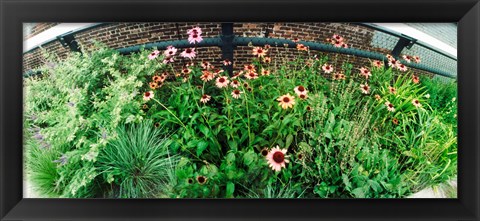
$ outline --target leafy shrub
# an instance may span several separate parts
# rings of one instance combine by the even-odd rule
[[[97,186],[94,181],[99,173],[95,165],[96,158],[99,152],[108,142],[116,137],[115,131],[118,126],[141,121],[141,102],[134,98],[138,95],[144,76],[157,67],[158,63],[145,63],[139,54],[126,59],[131,62],[136,60],[137,64],[141,63],[133,74],[126,75],[125,58],[113,50],[102,47],[96,47],[95,50],[81,54],[73,54],[64,61],[58,63],[54,60],[42,69],[42,75],[25,79],[25,114],[28,118],[25,122],[24,128],[38,128],[38,132],[43,138],[43,143],[54,150],[51,151],[62,153],[63,160],[56,169],[58,177],[58,191],[61,197],[92,197],[96,195],[94,190]],[[36,148],[30,146],[27,142],[27,149]]]

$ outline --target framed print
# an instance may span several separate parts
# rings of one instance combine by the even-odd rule
[[[224,1],[144,1],[140,2],[78,1],[5,1],[1,2],[1,166],[1,220],[92,220],[99,219],[160,220],[222,219],[347,220],[363,219],[408,220],[479,220],[478,144],[479,110],[479,39],[480,6],[477,1],[381,2],[344,1],[256,2]]]

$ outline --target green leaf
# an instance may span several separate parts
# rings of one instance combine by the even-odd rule
[[[200,156],[204,150],[208,147],[208,142],[207,142],[203,140],[199,141],[197,145],[197,148],[196,152],[197,156]]]
[[[364,191],[362,187],[360,187],[355,189],[351,192],[355,195],[355,198],[365,198],[365,195]]]
[[[189,163],[189,159],[185,157],[182,157],[179,161],[177,165],[178,168],[180,168],[188,164]]]
[[[252,150],[248,151],[248,152],[244,154],[243,159],[245,165],[249,166],[254,162],[256,155],[253,150]]]
[[[286,139],[285,146],[284,148],[288,148],[291,144],[293,141],[293,135],[291,134],[289,134]]]
[[[373,180],[369,180],[367,181],[370,186],[375,192],[380,193],[382,190],[382,188],[379,183]]]
[[[199,141],[197,140],[191,140],[187,143],[187,147],[192,148],[197,146]]]
[[[346,174],[342,174],[342,178],[343,182],[345,185],[346,190],[351,190],[351,184],[347,175]]]
[[[226,159],[228,163],[234,163],[236,158],[234,153],[232,152],[231,152],[227,154]]]
[[[205,125],[201,124],[200,126],[199,124],[199,129],[204,135],[208,137],[210,132],[210,131]]]
[[[235,187],[234,183],[230,182],[228,182],[226,186],[226,198],[232,198],[233,196],[234,190],[235,192]]]
[[[230,140],[229,142],[228,140],[228,144],[230,148],[230,149],[235,150],[237,150],[238,146],[237,142],[234,140]]]

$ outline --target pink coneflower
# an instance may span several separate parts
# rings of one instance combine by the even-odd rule
[[[186,75],[190,74],[192,70],[188,68],[183,68],[182,71],[183,74]]]
[[[383,67],[384,63],[383,62],[378,60],[374,60],[372,63],[373,66],[379,68]]]
[[[298,49],[296,50],[303,51],[308,51],[308,47],[302,44],[297,44],[296,48]]]
[[[393,124],[398,125],[399,122],[397,118],[393,118],[392,121]]]
[[[309,59],[305,61],[306,66],[311,67],[313,64],[313,59]]]
[[[340,74],[338,73],[334,73],[332,76],[334,80],[340,80]]]
[[[413,83],[418,84],[420,82],[420,78],[418,76],[414,75],[413,74],[412,79]]]
[[[406,66],[398,61],[396,63],[396,68],[403,72],[407,71],[407,66]]]
[[[380,101],[381,100],[381,96],[377,94],[374,95],[374,96],[377,101]]]
[[[272,169],[273,170],[278,172],[282,170],[281,169],[286,167],[286,163],[289,163],[288,156],[286,156],[287,150],[288,149],[280,149],[278,145],[277,146],[277,147],[271,149],[267,155],[266,158],[269,165]]]
[[[254,72],[255,70],[255,66],[252,64],[248,64],[250,65],[245,65],[244,68],[244,70],[252,72],[250,71],[253,71]]]
[[[270,71],[266,69],[264,69],[262,68],[261,74],[265,76],[266,76],[270,75]]]
[[[258,78],[258,74],[252,71],[245,73],[245,77],[250,80],[252,79],[256,79]]]
[[[402,57],[406,62],[410,63],[412,61],[412,57],[408,55],[403,55]]]
[[[196,33],[193,33],[189,35],[188,39],[189,43],[194,44],[201,42],[203,39],[201,35]]]
[[[395,94],[396,94],[396,88],[389,86],[388,88],[390,93]]]
[[[413,98],[412,103],[415,107],[421,107],[422,106],[418,99],[414,99]]]
[[[301,100],[306,100],[308,97],[308,95],[306,94],[300,94],[298,95]]]
[[[264,57],[263,60],[264,63],[271,63],[271,58],[269,57]]]
[[[333,72],[333,66],[329,64],[325,63],[322,67],[322,69],[325,73],[329,73]]]
[[[191,35],[192,34],[202,34],[202,32],[201,28],[197,26],[198,27],[195,27],[191,29],[187,30],[187,34]]]
[[[306,94],[309,92],[307,90],[304,86],[300,85],[296,87],[295,86],[294,90],[297,95]]]
[[[157,75],[154,75],[152,78],[153,81],[155,82],[159,82],[161,77]]]
[[[395,59],[392,55],[388,54],[386,54],[386,58],[390,61],[391,60],[395,60]]]
[[[219,88],[227,87],[230,82],[226,77],[222,76],[221,76],[217,78],[216,81],[216,86]]]
[[[207,181],[209,179],[204,176],[197,176],[197,178],[196,178],[198,183],[201,185],[205,184]]]
[[[210,63],[211,62],[206,61],[202,61],[200,64],[203,69],[210,69],[212,67]]]
[[[215,70],[214,71],[214,76],[216,76],[224,72],[224,70],[222,69],[217,69]]]
[[[366,83],[364,84],[360,84],[360,88],[362,93],[367,94],[370,92],[370,86]]]
[[[300,39],[299,38],[295,38],[291,40],[296,43],[300,41]]]
[[[270,49],[272,47],[268,44],[265,44],[264,47],[266,50]]]
[[[345,74],[340,74],[342,73],[338,74],[338,79],[341,80],[345,80],[346,78]]]
[[[392,104],[388,101],[386,101],[385,104],[387,108],[388,111],[393,112],[395,111],[394,105]]]
[[[148,91],[144,93],[143,99],[144,101],[148,101],[154,97],[154,95],[153,91]]]
[[[166,79],[167,77],[168,76],[163,74],[159,77],[158,82],[163,83]]]
[[[149,85],[150,88],[154,90],[157,89],[158,85],[156,82],[150,82]]]
[[[174,58],[172,57],[165,57],[163,61],[162,62],[163,64],[167,64],[172,63],[174,62]]]
[[[413,59],[415,63],[420,63],[421,61],[420,57],[418,56],[413,56]]]
[[[233,98],[237,99],[240,98],[240,97],[243,92],[237,89],[236,89],[234,90],[233,90],[231,94]]]
[[[267,50],[260,47],[254,47],[253,50],[252,54],[255,56],[260,57],[264,57],[266,55],[267,51]]]
[[[233,81],[229,84],[234,88],[238,88],[240,86],[240,82],[237,80],[231,80]]]
[[[279,107],[280,105],[283,109],[292,108],[293,108],[294,103],[295,105],[294,97],[288,93],[285,95],[281,96],[276,100],[279,101]]]
[[[204,104],[208,102],[208,100],[209,102],[211,98],[212,97],[206,94],[202,95],[202,96],[200,100],[200,102],[204,103]]]
[[[232,79],[235,79],[242,75],[243,73],[243,71],[240,71],[236,73],[234,71],[234,75],[230,78]]]
[[[176,48],[172,46],[168,46],[166,50],[164,51],[164,55],[167,57],[171,57],[175,55],[177,51],[177,49]]]
[[[365,67],[361,67],[363,68],[360,68],[360,74],[366,78],[367,80],[371,75],[371,73],[369,69]]]
[[[337,34],[334,34],[332,37],[332,39],[337,40],[335,41],[343,42],[344,38],[341,36]]]
[[[263,148],[260,152],[262,156],[266,157],[267,156],[269,152],[267,148]]]
[[[390,59],[388,59],[388,65],[393,68],[394,66],[395,68],[398,61],[394,58],[393,57]]]
[[[155,50],[148,55],[148,59],[152,60],[156,58],[157,58],[160,53],[158,50]]]
[[[188,48],[186,49],[179,55],[185,58],[187,58],[191,59],[195,58],[196,55],[195,48]]]
[[[334,45],[333,43],[334,47],[335,47],[339,48],[343,46],[344,43],[340,41],[334,40],[333,39],[334,43]]]
[[[344,43],[342,43],[341,47],[344,48],[348,48],[348,44]]]
[[[223,61],[223,65],[225,66],[232,65],[232,62],[227,59],[226,59],[224,60]]]
[[[202,75],[200,77],[201,80],[205,82],[207,82],[213,79],[214,77],[213,73],[212,73],[209,71],[202,71]]]

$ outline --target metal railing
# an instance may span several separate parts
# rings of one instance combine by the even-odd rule
[[[234,62],[234,51],[237,46],[246,46],[250,45],[259,46],[263,46],[267,44],[273,47],[282,47],[295,48],[297,43],[287,39],[260,37],[247,37],[235,36],[233,30],[233,23],[222,23],[221,33],[218,37],[206,38],[201,42],[194,45],[197,47],[220,47],[222,51],[222,59],[227,59]],[[436,54],[454,62],[455,69],[439,68],[438,66],[425,64],[409,63],[405,63],[406,66],[417,69],[429,72],[434,74],[452,79],[456,79],[456,58],[415,39],[405,35],[370,24],[364,23],[358,23],[359,25],[376,30],[394,37],[399,40],[392,42],[395,46],[389,51],[393,56],[398,58],[404,50],[408,50],[415,46],[424,48]],[[313,50],[325,52],[346,54],[366,58],[385,61],[387,60],[384,53],[362,50],[354,48],[338,48],[329,44],[307,41],[297,42],[303,44]],[[186,40],[174,40],[172,41],[162,41],[138,45],[117,49],[120,54],[128,54],[137,52],[142,48],[147,49],[151,49],[155,48],[162,51],[171,45],[177,48],[185,48],[193,46]],[[77,32],[70,32],[57,37],[64,47],[68,47],[73,51],[80,51],[74,36]],[[24,74],[25,78],[34,75],[40,73],[31,71]],[[232,74],[233,64],[225,67],[226,71]]]

